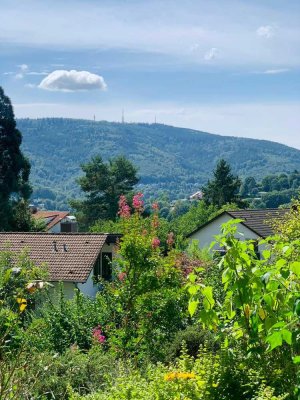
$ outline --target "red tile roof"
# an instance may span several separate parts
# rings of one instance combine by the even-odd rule
[[[20,253],[23,249],[27,249],[31,260],[38,266],[44,263],[47,264],[50,276],[50,281],[57,281],[86,282],[86,281],[103,246],[106,241],[111,242],[117,239],[111,235],[105,234],[60,233],[55,234],[54,233],[0,233],[0,251],[7,250],[8,244],[10,250],[16,254]]]
[[[53,211],[38,211],[32,215],[36,219],[49,219],[49,220],[46,224],[46,229],[49,230],[63,219],[69,215],[69,212]]]

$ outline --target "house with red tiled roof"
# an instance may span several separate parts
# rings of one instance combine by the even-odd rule
[[[46,211],[34,210],[32,215],[34,219],[44,222],[46,227],[47,232],[55,233],[66,232],[64,233],[71,232],[77,232],[78,230],[77,222],[75,217],[71,215],[68,211]]]
[[[0,232],[0,252],[8,250],[17,255],[25,251],[27,252],[30,259],[38,266],[45,265],[48,270],[49,276],[49,282],[51,282],[54,288],[58,288],[59,282],[63,282],[64,291],[67,298],[73,297],[74,289],[78,289],[84,294],[91,297],[95,296],[99,288],[96,281],[100,277],[109,281],[112,277],[112,259],[116,249],[116,244],[120,236],[116,234],[78,233],[65,233],[29,232],[25,233],[11,232]]]

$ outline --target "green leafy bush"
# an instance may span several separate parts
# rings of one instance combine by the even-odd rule
[[[146,369],[138,369],[129,363],[119,365],[118,369],[117,378],[113,377],[108,383],[107,388],[102,391],[85,396],[80,396],[73,392],[71,400],[126,400],[172,400],[176,399],[209,400],[265,400],[269,399],[280,400],[287,398],[287,394],[279,394],[276,398],[275,391],[263,383],[263,378],[259,377],[259,373],[239,366],[245,370],[241,380],[234,374],[231,380],[231,388],[226,380],[229,376],[230,371],[234,366],[228,363],[229,359],[210,352],[202,346],[196,359],[187,355],[185,347],[180,358],[174,363],[167,365],[160,364],[154,365],[148,364]]]

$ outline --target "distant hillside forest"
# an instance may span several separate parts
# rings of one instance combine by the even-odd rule
[[[159,124],[136,124],[55,118],[44,119],[18,119],[17,124],[23,135],[23,151],[29,158],[32,166],[31,179],[34,188],[33,200],[43,205],[48,209],[68,209],[68,199],[78,197],[80,192],[75,180],[81,173],[80,164],[85,163],[98,153],[105,160],[118,155],[126,155],[139,169],[140,183],[138,187],[147,197],[157,197],[166,192],[170,200],[184,198],[198,190],[207,182],[218,159],[223,158],[229,162],[234,173],[241,178],[251,177],[259,183],[268,175],[287,173],[291,174],[300,167],[300,151],[274,142],[217,135]],[[258,192],[269,191],[258,185],[256,191],[245,189],[244,196],[263,200],[260,205],[264,205],[263,194]],[[297,184],[289,184],[284,190],[295,191]]]

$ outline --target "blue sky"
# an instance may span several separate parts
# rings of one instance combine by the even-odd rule
[[[0,83],[12,100],[17,117],[32,117],[57,116],[92,119],[95,114],[97,120],[120,120],[123,108],[127,122],[154,122],[155,116],[158,122],[223,134],[273,140],[300,148],[300,2],[291,0],[262,0],[258,1],[218,0],[145,1],[57,0],[0,0],[1,10],[0,49]]]

